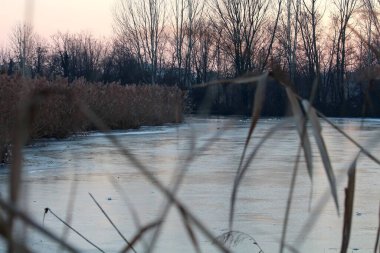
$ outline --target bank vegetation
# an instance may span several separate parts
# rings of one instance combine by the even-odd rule
[[[21,122],[26,129],[29,139],[48,138],[63,138],[74,134],[97,129],[91,121],[84,116],[80,106],[85,106],[89,109],[111,129],[126,129],[137,128],[143,125],[158,125],[166,123],[177,123],[182,120],[183,104],[183,93],[179,88],[154,85],[133,85],[123,86],[117,83],[90,83],[81,78],[70,83],[65,79],[57,79],[52,81],[42,78],[28,79],[18,75],[14,76],[0,75],[0,134],[1,162],[6,161],[10,150],[10,145],[15,134],[20,134],[17,125],[24,112],[28,114],[27,122]]]

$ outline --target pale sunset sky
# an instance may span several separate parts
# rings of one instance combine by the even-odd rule
[[[0,48],[7,45],[10,33],[17,23],[22,23],[26,19],[31,19],[36,33],[47,39],[58,31],[75,33],[83,31],[92,33],[95,37],[110,36],[112,33],[112,10],[116,0],[0,0]]]
[[[96,38],[109,37],[113,34],[113,11],[115,4],[118,0],[0,0],[0,49],[8,46],[9,37],[16,25],[22,23],[26,20],[31,20],[36,33],[45,39],[49,39],[50,36],[58,32],[68,32],[72,33],[87,32],[93,34]],[[322,1],[322,9],[329,11],[333,5],[328,1]],[[323,15],[327,19],[329,15]]]

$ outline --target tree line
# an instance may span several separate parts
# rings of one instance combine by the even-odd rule
[[[342,115],[342,111],[351,116],[366,113],[373,116],[379,114],[376,110],[377,79],[379,55],[378,51],[380,28],[377,16],[380,0],[333,0],[328,2],[321,0],[175,0],[117,0],[113,9],[114,25],[114,37],[105,39],[98,39],[88,33],[75,34],[58,32],[47,39],[37,35],[30,24],[20,24],[15,27],[10,37],[8,46],[0,51],[0,72],[7,75],[19,73],[33,77],[41,76],[51,79],[64,76],[70,82],[81,77],[94,82],[130,84],[156,84],[174,86],[189,90],[195,85],[217,79],[227,79],[268,70],[286,72],[286,77],[299,95],[306,98],[310,97],[314,83],[316,86],[314,103],[323,111],[331,115]],[[251,88],[242,86],[237,88],[218,87],[213,106],[217,112],[245,113],[249,111],[252,99]],[[268,94],[272,100],[273,114],[283,102],[282,89],[273,86]],[[206,91],[196,90],[190,93],[197,105],[205,97]]]

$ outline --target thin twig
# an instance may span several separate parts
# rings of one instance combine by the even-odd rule
[[[230,124],[226,123],[221,130],[216,132],[205,144],[198,148],[195,147],[196,139],[195,135],[192,131],[192,137],[190,141],[190,151],[183,164],[178,167],[179,174],[174,179],[174,185],[172,189],[172,193],[175,197],[178,191],[181,184],[184,178],[191,163],[201,154],[205,151],[209,149],[220,137],[223,134],[225,130],[229,129],[229,125]],[[163,224],[166,218],[173,203],[169,199],[163,210],[160,216],[162,223],[158,225],[155,231],[151,241],[150,246],[147,252],[151,252],[153,250],[154,246],[158,239]]]
[[[196,253],[201,253],[201,248],[200,248],[198,240],[193,230],[189,220],[187,216],[185,211],[184,210],[179,208],[179,211],[181,215],[182,219],[182,221],[185,227],[189,237],[191,241],[193,246]]]
[[[88,239],[82,234],[75,229],[70,225],[59,217],[49,208],[47,208],[47,212],[48,211],[56,218],[66,226],[76,233],[78,235],[83,239],[100,251],[100,252],[105,253],[105,252],[92,242]]]
[[[14,214],[12,215],[16,216],[28,225],[32,227],[37,231],[38,231],[54,241],[60,244],[67,250],[70,252],[74,253],[78,253],[80,252],[67,243],[54,234],[48,231],[40,225],[33,220],[28,216],[17,208],[10,204],[5,202],[4,200],[0,198],[0,207],[4,209],[8,212]]]
[[[312,210],[312,211],[309,216],[308,219],[303,225],[294,242],[295,245],[300,245],[308,235],[309,234],[319,218],[322,211],[329,202],[328,201],[331,195],[331,193],[327,191],[325,191],[323,195],[320,197],[319,201],[315,204],[316,208]],[[337,185],[341,184],[344,178],[345,177],[343,177],[345,173],[343,170],[341,173],[337,174]]]
[[[343,130],[332,122],[324,115],[321,113],[317,111],[318,116],[320,117],[345,137],[353,144],[359,148],[362,153],[379,165],[380,165],[380,160],[373,155],[365,148],[356,141]]]
[[[71,183],[69,198],[66,213],[66,217],[67,223],[71,224],[72,219],[75,201],[78,184],[78,181],[74,179]],[[61,239],[66,240],[68,235],[69,235],[69,231],[68,227],[65,227],[63,230]],[[61,252],[62,251],[62,247],[61,247],[57,249],[57,252]],[[46,212],[44,215],[44,219],[45,217],[45,216]],[[76,174],[75,177],[77,177]]]
[[[377,233],[375,245],[374,249],[374,253],[378,253],[376,252],[380,251],[380,247],[379,243],[380,239],[380,206],[379,209],[379,217],[378,215],[379,221]]]
[[[261,115],[261,113],[265,97],[266,86],[268,73],[266,72],[258,82],[256,90],[253,104],[251,120],[251,124],[246,138],[243,150],[241,155],[240,160],[237,171],[237,174],[240,174],[247,150],[254,131]],[[229,230],[233,230],[232,225],[233,222],[230,218],[229,223]]]
[[[141,162],[141,161],[126,148],[122,145],[116,137],[111,135],[106,135],[106,139],[107,138],[120,150],[122,155],[134,164],[135,168],[141,172],[151,183],[154,186],[169,200],[179,207],[184,207],[184,205],[177,197],[172,194],[172,192],[165,187]],[[209,240],[215,244],[221,251],[226,253],[230,251],[223,245],[217,241],[215,236],[208,230],[202,222],[193,215],[189,209],[185,208],[186,211],[189,218]],[[107,133],[110,131],[103,121],[98,118],[82,101],[78,101],[81,110],[87,118],[91,120],[96,127],[100,130]]]
[[[137,211],[131,203],[120,184],[114,178],[110,176],[109,179],[117,191],[121,193],[121,196],[124,201],[126,204],[132,217],[132,219],[136,227],[139,231],[142,227],[141,223],[142,224],[138,215]],[[143,245],[145,248],[144,252],[147,252],[148,247],[149,247],[146,241],[145,241],[143,237],[142,240]]]
[[[280,122],[270,129],[269,130],[260,140],[260,141],[255,148],[249,155],[246,160],[245,164],[241,167],[240,173],[237,173],[234,180],[233,188],[231,193],[230,202],[229,222],[231,227],[232,227],[233,223],[234,213],[237,195],[241,180],[242,180],[249,167],[249,165],[252,161],[260,149],[267,139],[271,137],[274,133],[283,127],[290,120],[285,120]]]
[[[286,239],[286,235],[287,229],[290,213],[291,206],[296,180],[299,165],[300,155],[302,145],[299,145],[293,171],[290,187],[288,196],[287,203],[284,220],[283,224],[281,240],[280,245],[280,253],[282,253],[284,249]]]
[[[33,253],[33,251],[27,247],[27,246],[24,242],[16,241],[15,240],[13,237],[11,238],[7,230],[7,226],[4,220],[3,220],[0,215],[0,236],[1,236],[6,240],[14,240],[10,243],[13,245],[15,252],[32,253]]]
[[[126,243],[126,244],[130,246],[134,253],[137,253],[134,248],[130,245],[130,243],[124,236],[116,226],[104,210],[96,200],[90,192],[89,194],[92,199],[102,212],[110,223],[120,236]]]
[[[161,224],[161,221],[157,221],[149,224],[140,229],[140,230],[132,240],[131,239],[130,245],[126,245],[120,252],[120,253],[124,253],[128,252],[135,243],[139,241],[142,236],[147,232],[156,227],[160,224]]]

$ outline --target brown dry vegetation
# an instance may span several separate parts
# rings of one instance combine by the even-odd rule
[[[86,105],[111,129],[123,129],[136,128],[142,125],[156,125],[166,123],[179,123],[182,118],[182,108],[183,94],[181,90],[171,87],[144,85],[139,86],[135,85],[123,86],[116,83],[109,84],[91,83],[80,79],[68,84],[67,80],[61,79],[54,81],[49,81],[45,79],[24,79],[20,76],[16,77],[0,75],[0,133],[1,161],[7,160],[7,151],[12,140],[12,132],[15,128],[20,109],[26,102],[32,98],[37,102],[31,114],[29,133],[31,139],[46,137],[63,138],[78,132],[94,130],[94,126],[82,113],[78,106],[78,100]],[[47,90],[54,91],[46,93]]]

